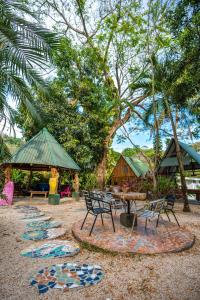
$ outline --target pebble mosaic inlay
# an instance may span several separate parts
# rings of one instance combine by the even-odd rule
[[[29,213],[34,214],[40,212],[40,210],[36,208],[32,209],[25,208],[23,209],[18,210],[18,213],[31,214]]]
[[[37,213],[30,212],[32,213],[28,213],[23,217],[21,218],[24,219],[30,219],[33,218],[31,219],[38,218],[45,215],[43,212],[35,212]]]
[[[61,222],[53,221],[32,221],[34,222],[27,223],[26,226],[26,231],[39,230],[54,228],[60,227],[62,224]]]
[[[63,235],[66,233],[66,230],[62,228],[51,228],[53,229],[42,230],[38,230],[26,232],[22,235],[22,238],[25,240],[38,240],[49,239],[53,239]]]
[[[86,222],[82,230],[80,228],[83,220],[76,222],[73,226],[72,231],[77,240],[84,242],[109,251],[123,253],[132,253],[149,254],[173,252],[178,252],[190,248],[194,243],[195,236],[183,227],[179,227],[173,223],[160,219],[158,227],[156,227],[155,221],[148,222],[147,230],[145,230],[145,220],[142,218],[138,218],[138,225],[134,229],[134,231],[120,224],[118,215],[114,217],[116,232],[113,232],[112,225],[110,218],[104,216],[104,227],[99,220],[97,221],[91,236],[89,234],[93,220]]]
[[[33,245],[27,248],[21,252],[21,255],[26,257],[37,258],[53,258],[60,257],[73,256],[77,254],[80,250],[79,246],[78,244],[71,241],[64,240],[62,241],[57,240],[47,243],[43,244],[39,246],[37,245]]]
[[[21,209],[31,209],[29,210],[34,209],[37,207],[26,205],[18,205],[12,208],[19,210],[18,209],[20,210]]]
[[[68,291],[69,289],[76,288],[85,287],[97,284],[101,281],[104,275],[100,266],[96,265],[90,265],[86,264],[80,265],[73,263],[65,263],[63,264],[59,264],[50,266],[40,270],[36,274],[36,275],[31,278],[30,284],[37,287],[40,294],[45,293],[51,288],[63,289],[64,291]]]
[[[25,223],[33,222],[37,220],[38,222],[41,221],[47,221],[51,219],[51,217],[49,216],[43,216],[41,217],[36,218],[38,219],[34,218],[26,219],[21,219],[22,222],[27,222]]]

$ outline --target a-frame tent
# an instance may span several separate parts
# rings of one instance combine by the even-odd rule
[[[179,169],[178,164],[178,159],[177,161],[175,142],[174,138],[172,138],[166,150],[157,170],[157,173],[161,175],[172,175],[178,172]],[[200,169],[200,154],[191,146],[179,141],[179,144],[181,151],[183,159],[184,167],[185,170],[195,171]]]

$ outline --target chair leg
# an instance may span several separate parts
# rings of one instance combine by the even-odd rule
[[[83,227],[89,212],[87,212],[87,213],[82,224],[81,229],[81,231]]]
[[[112,213],[112,209],[111,211],[111,216],[113,228],[114,232],[115,232],[115,227]]]
[[[179,227],[180,227],[180,225],[173,210],[171,210],[174,217]]]
[[[156,224],[156,228],[158,226],[160,215],[160,213],[159,213]]]
[[[102,213],[101,216],[102,225],[104,225]]]
[[[145,225],[145,230],[147,227],[147,222],[148,218],[146,218]]]
[[[166,214],[169,221],[170,223],[171,221],[169,217],[169,215],[165,209],[165,214]]]
[[[135,221],[137,216],[135,212],[134,215],[132,227],[132,232],[133,230],[135,226],[134,227]]]
[[[91,235],[91,234],[93,230],[94,226],[96,222],[97,216],[99,215],[96,215],[91,229],[89,235],[90,237]]]

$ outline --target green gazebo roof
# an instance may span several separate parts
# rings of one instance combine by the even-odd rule
[[[175,142],[174,138],[172,138],[158,167],[158,174],[173,174],[177,172],[178,170],[178,166],[179,166],[176,154],[176,149]],[[181,150],[184,167],[185,170],[195,170],[200,169],[200,154],[191,146],[180,141],[179,140],[179,145]]]
[[[10,160],[3,163],[3,165],[11,165],[16,168],[27,169],[34,169],[36,170],[47,169],[50,167],[55,167],[65,169],[80,170],[79,166],[75,162],[64,149],[55,139],[48,131],[45,127],[42,130],[25,144],[17,150],[15,154],[12,156]]]
[[[129,157],[123,156],[123,157],[131,169],[135,174],[138,177],[145,175],[148,171],[149,169],[148,165],[142,161],[138,159],[133,157]]]

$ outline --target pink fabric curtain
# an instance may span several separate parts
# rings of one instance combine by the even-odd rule
[[[0,206],[8,205],[12,205],[13,199],[14,187],[14,183],[11,181],[10,181],[6,183],[2,192],[2,195],[3,193],[6,197],[6,199],[0,199]]]

